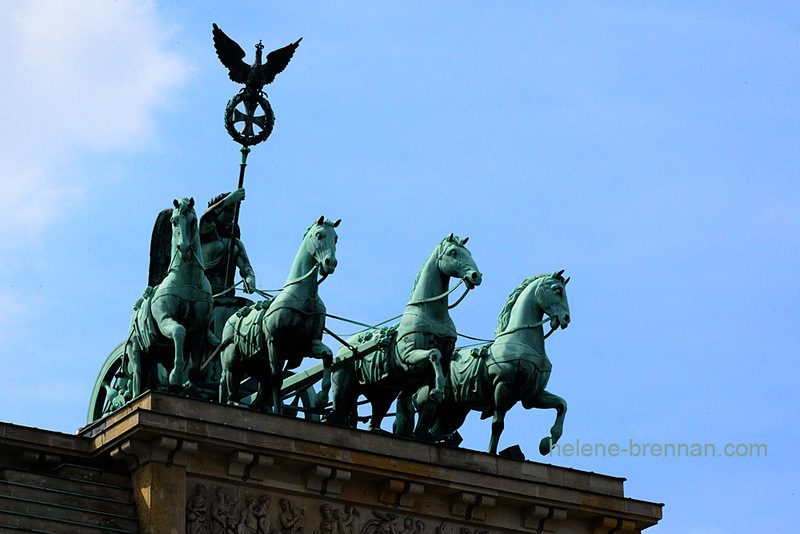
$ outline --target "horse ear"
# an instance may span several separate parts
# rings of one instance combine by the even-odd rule
[[[333,223],[333,227],[335,228],[338,227],[341,222],[342,219],[338,219]]]
[[[570,277],[569,277],[565,280],[564,285],[566,286],[570,280],[572,278]]]
[[[563,278],[562,276],[565,270],[563,269],[555,273],[554,274],[553,276],[556,278]]]
[[[454,233],[451,233],[447,238],[448,241],[453,242],[454,240]]]
[[[461,240],[461,245],[464,246],[468,242],[469,238],[470,237],[466,237]]]
[[[189,207],[192,208],[194,207],[195,203],[194,198],[192,197],[190,197],[189,203]]]
[[[317,225],[321,225],[324,223],[325,219],[324,215],[322,215],[316,222]]]
[[[174,199],[173,202],[174,207],[177,208],[179,207],[179,203],[177,199]]]

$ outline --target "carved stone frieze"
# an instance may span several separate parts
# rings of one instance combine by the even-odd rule
[[[229,483],[217,485],[204,482],[188,482],[185,523],[187,534],[493,534],[491,529],[464,524],[458,524],[410,513],[404,514],[329,500],[297,496],[276,496],[277,506],[272,506],[273,496],[257,486]]]

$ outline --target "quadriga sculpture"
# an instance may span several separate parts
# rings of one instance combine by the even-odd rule
[[[456,342],[457,332],[448,311],[449,278],[462,279],[469,290],[481,283],[482,276],[465,245],[468,238],[461,239],[451,234],[439,243],[418,272],[410,299],[398,326],[351,337],[347,343],[355,348],[378,337],[385,339],[384,349],[345,364],[333,373],[333,410],[327,421],[337,424],[356,425],[353,416],[359,395],[364,394],[373,407],[369,430],[378,430],[392,402],[400,395],[412,393],[425,386],[432,400],[439,401],[443,398],[448,364]],[[420,437],[426,437],[436,409],[435,403],[428,403],[419,420],[415,434]],[[337,354],[337,360],[345,360],[350,350],[344,346]]]
[[[280,392],[283,380],[283,371],[298,367],[306,355],[322,359],[324,370],[320,400],[327,401],[331,381],[330,372],[333,355],[331,349],[322,343],[326,309],[318,294],[319,274],[324,278],[333,273],[337,265],[336,250],[337,235],[335,229],[342,220],[333,222],[322,216],[307,229],[283,290],[275,299],[244,308],[229,318],[224,327],[221,354],[222,372],[219,397],[221,403],[232,403],[237,395],[242,377],[246,374],[257,380],[258,389],[251,407],[264,410],[271,396],[274,412],[281,413]]]
[[[194,208],[194,198],[184,198],[173,201],[174,209],[162,211],[157,218],[151,241],[150,285],[135,306],[124,351],[128,361],[128,370],[131,377],[131,398],[156,385],[178,388],[187,385],[190,370],[198,367],[208,338],[208,329],[212,308],[212,295],[210,285],[205,275],[198,229],[198,221]],[[169,371],[168,380],[164,380],[156,367],[160,363]]]
[[[569,308],[565,287],[570,278],[563,279],[563,270],[556,273],[539,275],[525,280],[510,294],[500,314],[494,343],[478,348],[456,350],[451,361],[447,393],[430,432],[437,438],[455,431],[460,427],[471,410],[482,411],[482,418],[492,417],[492,431],[488,452],[496,454],[500,436],[504,428],[504,415],[519,401],[526,408],[556,409],[557,415],[549,435],[541,440],[539,450],[542,455],[548,454],[561,436],[567,404],[564,399],[545,390],[553,367],[545,351],[543,324],[550,322],[551,331],[559,327],[566,328],[570,321]],[[418,410],[424,410],[428,400],[424,390],[414,396],[414,404]],[[408,413],[398,417],[409,417]]]

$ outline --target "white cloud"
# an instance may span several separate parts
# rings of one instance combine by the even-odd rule
[[[0,17],[5,23],[0,36],[0,48],[5,52],[0,68],[0,186],[5,206],[3,221],[0,225],[0,244],[3,248],[16,247],[39,234],[70,202],[81,198],[85,191],[68,169],[70,161],[81,160],[81,151],[106,151],[142,147],[153,138],[156,112],[165,107],[171,93],[183,83],[187,74],[186,63],[166,46],[171,29],[160,18],[153,2],[89,0],[77,1],[40,0],[24,3],[2,3]]]

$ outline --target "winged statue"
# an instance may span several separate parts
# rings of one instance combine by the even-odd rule
[[[229,76],[231,80],[238,83],[245,84],[246,91],[255,94],[261,91],[264,86],[273,82],[276,76],[285,69],[292,58],[302,38],[282,48],[273,51],[268,54],[266,63],[262,63],[262,53],[264,46],[260,41],[256,46],[255,63],[249,65],[243,60],[246,54],[244,50],[233,40],[224,33],[217,25],[213,23],[213,39],[216,52],[221,62],[229,71]]]

